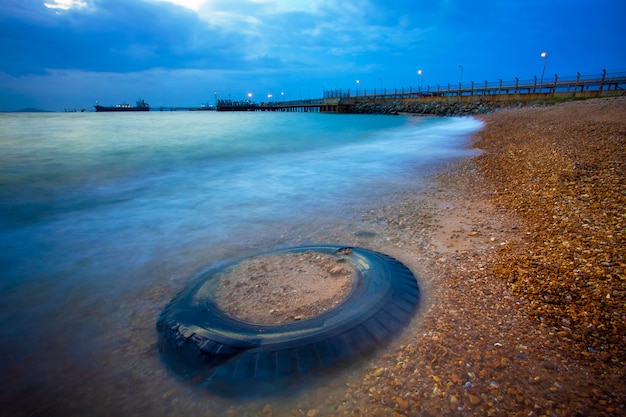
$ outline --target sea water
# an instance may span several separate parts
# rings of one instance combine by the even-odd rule
[[[155,320],[164,305],[206,267],[274,249],[310,243],[351,244],[350,237],[360,231],[359,213],[385,205],[398,193],[417,191],[425,177],[441,163],[472,154],[467,148],[469,135],[482,125],[473,118],[437,118],[287,113],[150,112],[146,113],[88,113],[0,114],[0,414],[23,415],[195,415],[218,415],[231,404],[176,379],[159,361],[156,346]]]

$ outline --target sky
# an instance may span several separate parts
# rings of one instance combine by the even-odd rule
[[[61,112],[65,108],[92,108],[96,101],[104,105],[135,102],[140,96],[154,106],[197,106],[220,99],[243,100],[250,94],[255,102],[320,98],[325,90],[410,89],[462,84],[522,80],[571,76],[626,72],[626,0],[201,0],[1,0],[0,5],[0,112],[30,107]]]

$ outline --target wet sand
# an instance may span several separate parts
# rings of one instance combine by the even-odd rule
[[[614,416],[626,414],[626,306],[625,213],[626,197],[626,97],[565,103],[549,107],[508,110],[480,117],[486,125],[473,139],[473,146],[484,151],[480,156],[458,162],[437,175],[424,194],[401,196],[392,206],[373,208],[361,218],[365,224],[382,226],[383,236],[360,243],[384,251],[404,262],[418,274],[425,298],[413,325],[388,349],[354,372],[344,389],[318,387],[317,396],[288,411],[279,412],[273,402],[257,403],[257,415],[420,416]],[[243,411],[232,407],[231,414]]]

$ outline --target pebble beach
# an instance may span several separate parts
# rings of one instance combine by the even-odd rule
[[[409,199],[399,206],[371,214],[379,220],[387,219],[388,227],[397,231],[395,245],[413,254],[429,280],[432,302],[426,306],[421,325],[388,359],[365,376],[366,393],[355,389],[356,394],[369,397],[368,415],[614,416],[626,414],[625,354],[626,350],[626,211],[626,97],[562,103],[554,106],[505,110],[480,117],[486,125],[473,139],[473,147],[483,151],[480,156],[462,161],[435,177],[427,204],[417,205]],[[427,230],[428,240],[418,238]],[[410,249],[408,242],[418,243]]]
[[[292,415],[393,416],[617,416],[626,414],[626,259],[626,211],[626,97],[567,102],[547,107],[525,107],[479,116],[486,126],[472,138],[472,146],[482,151],[479,156],[455,163],[438,173],[424,196],[407,195],[386,207],[373,208],[362,216],[365,223],[383,225],[386,237],[378,248],[399,258],[417,272],[426,297],[416,320],[399,341],[357,373],[344,391],[318,389],[318,398],[291,411]],[[262,409],[265,416],[273,414],[270,402]]]

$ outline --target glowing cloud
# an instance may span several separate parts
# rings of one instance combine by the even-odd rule
[[[157,1],[162,1],[170,3],[187,8],[196,12],[200,10],[203,5],[208,2],[205,0],[159,0]]]
[[[74,8],[78,8],[78,9],[87,7],[89,5],[85,1],[79,0],[53,0],[53,2],[44,3],[44,6],[48,8],[53,9],[68,10]]]

